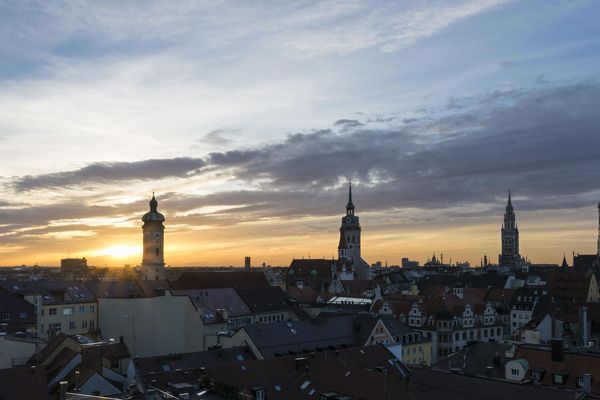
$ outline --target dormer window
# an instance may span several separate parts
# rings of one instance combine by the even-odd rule
[[[557,373],[553,374],[553,383],[559,385],[564,385],[566,382],[568,375],[567,373]]]

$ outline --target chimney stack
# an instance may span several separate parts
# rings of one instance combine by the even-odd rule
[[[563,340],[561,339],[552,339],[551,342],[551,358],[553,362],[562,362],[563,360]]]
[[[588,312],[588,308],[584,304],[579,310],[577,329],[577,345],[580,347],[587,347],[589,343],[589,331]]]
[[[591,387],[592,375],[588,373],[584,373],[583,376],[583,381],[582,388],[583,392],[587,394],[591,393]]]

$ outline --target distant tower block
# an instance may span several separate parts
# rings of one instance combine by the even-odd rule
[[[250,270],[251,266],[251,257],[249,256],[245,256],[244,261],[244,265],[246,270]]]
[[[142,273],[142,279],[147,280],[161,280],[165,279],[164,262],[164,225],[165,217],[157,211],[158,203],[153,195],[149,203],[150,211],[141,218],[144,223],[142,227],[143,233],[143,250]]]

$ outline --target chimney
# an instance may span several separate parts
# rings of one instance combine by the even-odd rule
[[[487,366],[486,369],[486,376],[490,378],[494,377],[493,376],[494,371],[494,367],[490,366]]]
[[[494,362],[494,366],[496,367],[500,367],[501,365],[501,360],[500,356],[498,352],[496,352],[496,353],[493,360]]]
[[[304,357],[297,357],[299,358],[295,358],[295,362],[296,370],[299,371],[306,365],[306,360],[308,360]]]
[[[102,376],[103,359],[102,354],[102,349],[101,345],[85,345],[81,347],[81,361],[82,365],[96,372]]]
[[[66,400],[66,395],[67,391],[68,381],[60,381],[59,386],[60,384],[59,395],[59,400]]]
[[[583,392],[588,394],[591,393],[591,387],[592,375],[588,373],[584,373],[583,376],[582,380],[583,380],[582,384],[582,388]]]
[[[577,329],[577,345],[581,347],[587,347],[589,343],[589,329],[588,314],[588,310],[587,306],[582,306],[579,310]]]
[[[563,360],[563,340],[561,339],[552,339],[551,342],[551,358],[553,362],[562,362]]]

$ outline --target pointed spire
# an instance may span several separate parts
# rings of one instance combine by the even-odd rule
[[[566,258],[566,253],[564,253],[563,256],[563,258],[561,267],[563,268],[567,268],[568,266],[568,264]]]
[[[507,205],[506,209],[509,210],[509,209],[512,210],[513,208],[511,200],[511,191],[509,188],[508,197]]]
[[[156,211],[157,209],[158,202],[157,201],[155,198],[155,196],[154,191],[152,197],[152,198],[149,203],[151,211]]]
[[[354,209],[354,206],[352,200],[352,190],[351,181],[350,179],[349,186],[349,191],[348,200],[347,207],[346,205],[347,210]]]

